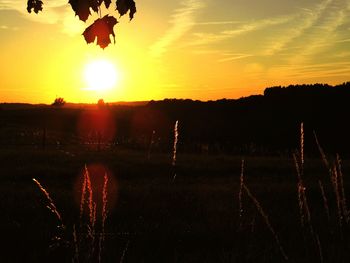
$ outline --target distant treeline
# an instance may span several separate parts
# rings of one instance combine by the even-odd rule
[[[300,123],[304,122],[305,132],[305,146],[307,154],[318,154],[313,132],[317,134],[320,142],[326,151],[346,155],[350,154],[350,127],[349,123],[350,103],[350,82],[335,86],[323,84],[305,85],[296,85],[285,87],[272,87],[265,90],[264,95],[256,95],[235,100],[227,99],[205,102],[189,100],[166,99],[162,101],[151,101],[147,104],[134,106],[122,105],[108,105],[87,109],[83,108],[57,108],[44,106],[22,109],[6,109],[0,110],[0,144],[17,143],[22,140],[16,137],[20,133],[31,131],[39,132],[45,130],[49,138],[55,134],[55,140],[63,144],[74,143],[83,137],[92,140],[107,140],[116,146],[120,145],[142,149],[147,149],[151,143],[154,151],[170,151],[172,146],[174,123],[179,119],[179,151],[188,152],[247,154],[287,154],[299,147]],[[100,127],[101,123],[92,121],[88,118],[103,118],[105,123]]]

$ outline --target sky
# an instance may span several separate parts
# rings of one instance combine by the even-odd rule
[[[61,97],[70,102],[88,102],[93,103],[102,97],[106,102],[119,101],[133,101],[172,98],[184,98],[204,100],[212,100],[224,98],[236,98],[263,93],[264,89],[271,86],[308,83],[320,83],[337,84],[350,80],[350,0],[184,0],[176,1],[136,0],[137,12],[134,19],[130,23],[127,16],[120,18],[114,9],[115,2],[109,10],[102,10],[103,15],[109,13],[117,16],[119,22],[115,27],[116,43],[109,46],[104,50],[93,44],[87,45],[81,34],[98,16],[94,14],[85,24],[76,17],[67,0],[44,0],[44,10],[38,14],[27,14],[25,0],[0,0],[0,56],[1,60],[0,81],[0,102],[51,103],[57,97]],[[84,78],[84,69],[91,61],[105,59],[112,62],[116,67],[119,80],[112,89],[105,91],[86,88],[87,84]]]

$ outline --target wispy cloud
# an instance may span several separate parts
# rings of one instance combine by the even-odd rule
[[[200,22],[196,22],[195,25],[200,25],[198,26],[203,25],[203,26],[210,25],[225,25],[240,24],[243,22],[241,21],[236,20],[232,21],[214,21]]]
[[[186,0],[181,3],[181,7],[175,10],[169,22],[171,26],[165,34],[155,43],[151,47],[150,51],[152,56],[158,57],[162,55],[167,50],[170,45],[181,37],[187,32],[194,26],[195,22],[196,11],[205,6],[200,0]]]
[[[78,20],[74,15],[67,0],[50,0],[44,1],[43,12],[29,14],[26,9],[27,7],[26,1],[22,0],[0,0],[0,10],[14,10],[20,13],[22,17],[28,20],[44,24],[56,24],[60,25],[63,32],[67,34],[72,35],[82,32],[84,27],[84,23]]]
[[[283,67],[278,68],[274,69],[279,73],[276,75],[274,71],[270,71],[270,74],[278,76],[282,79],[296,79],[302,81],[308,79],[316,78],[320,80],[323,78],[336,77],[348,77],[350,73],[350,63],[338,62],[323,64],[318,65],[310,64],[306,66],[299,66],[287,65]]]
[[[340,39],[342,40],[338,40],[337,43],[339,43],[350,42],[350,39]],[[349,30],[350,32],[350,29],[348,29]]]
[[[5,25],[1,25],[0,28],[0,29],[5,30],[10,30],[15,31],[19,30],[19,27],[15,26],[10,27],[10,26]]]
[[[334,46],[338,42],[340,36],[337,33],[337,29],[346,22],[346,19],[349,15],[349,11],[348,6],[349,2],[346,0],[327,0],[323,10],[317,15],[315,20],[312,25],[308,29],[303,32],[303,34],[299,40],[306,44],[305,46],[292,61],[293,63],[297,62],[301,62],[307,58],[317,54],[323,50],[330,47]]]
[[[295,8],[293,12],[287,15],[264,18],[252,21],[212,21],[197,23],[190,41],[184,45],[195,50],[198,55],[210,53],[214,47],[218,62],[224,63],[239,60],[243,67],[248,67],[248,72],[257,72],[264,75],[267,79],[296,80],[316,78],[344,77],[350,74],[350,65],[342,63],[349,60],[349,54],[345,49],[343,43],[350,42],[348,37],[350,20],[350,0],[324,0],[313,5],[309,5],[305,8]],[[320,63],[327,60],[331,63],[326,65]],[[255,41],[256,45],[246,40]],[[255,64],[262,67],[249,66]]]
[[[245,58],[251,57],[254,55],[248,54],[243,54],[239,53],[235,54],[234,53],[231,53],[227,54],[223,54],[224,56],[224,58],[218,60],[218,62],[223,62],[232,61]]]
[[[237,24],[236,28],[223,30],[214,33],[200,32],[193,33],[194,38],[189,45],[194,46],[206,45],[234,38],[238,36],[260,30],[264,29],[268,27],[287,23],[295,18],[295,15],[289,15],[285,16],[281,16],[273,18],[261,19],[260,20],[244,22],[233,21],[229,24]],[[222,25],[228,22],[217,22],[217,25]],[[209,25],[214,22],[208,22]],[[202,25],[205,23],[201,23]]]
[[[227,30],[223,31],[222,34],[230,37],[234,37],[242,34],[258,30],[271,26],[277,25],[284,24],[290,21],[295,18],[295,15],[286,15],[288,16],[283,16],[272,18],[264,19],[256,21],[251,22],[243,25],[235,29]]]
[[[264,55],[273,55],[278,52],[285,49],[289,46],[293,46],[293,41],[295,42],[314,26],[317,21],[331,2],[333,0],[325,0],[322,2],[313,9],[305,8],[300,8],[301,12],[295,15],[296,19],[292,21],[287,26],[284,31],[284,33],[277,37],[271,38],[271,43],[267,45],[266,49],[263,51]]]

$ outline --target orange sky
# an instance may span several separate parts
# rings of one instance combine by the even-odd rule
[[[281,1],[273,0],[260,1],[256,0],[222,0],[218,6],[216,1],[204,0],[165,1],[148,0],[136,1],[138,10],[133,21],[129,22],[127,17],[122,17],[119,24],[115,27],[116,43],[103,50],[94,45],[87,45],[81,35],[86,25],[78,20],[65,0],[44,0],[44,11],[38,15],[27,14],[25,0],[0,0],[0,47],[1,67],[0,102],[51,103],[57,95],[71,102],[96,102],[100,97],[107,101],[128,101],[170,98],[187,98],[204,100],[226,98],[234,98],[262,93],[264,88],[269,86],[319,82],[335,84],[350,80],[350,0],[340,0]],[[86,89],[87,85],[84,79],[84,69],[88,63],[102,59],[110,60],[117,69],[120,79],[112,89],[105,91]],[[98,17],[94,16],[88,24]]]

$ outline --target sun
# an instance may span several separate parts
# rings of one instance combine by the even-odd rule
[[[87,89],[91,90],[104,92],[115,88],[120,79],[120,75],[115,65],[110,61],[104,59],[95,60],[87,63],[84,69],[84,79],[87,85]]]

